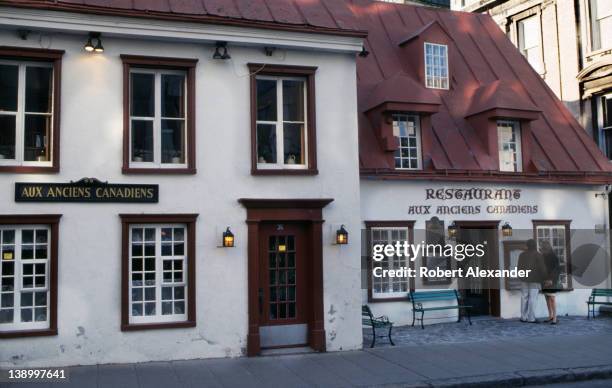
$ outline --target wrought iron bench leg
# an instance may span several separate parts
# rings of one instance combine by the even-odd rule
[[[469,323],[469,325],[472,325],[471,317],[470,313],[470,309],[468,308],[467,307],[466,312]]]
[[[457,323],[460,323],[462,319],[462,315],[461,310],[463,309],[459,308],[458,309],[458,318]]]
[[[424,329],[424,311],[422,311],[421,314],[421,328]]]
[[[375,344],[376,336],[375,328],[373,324],[372,329],[372,334],[373,336],[372,341],[370,347],[371,348],[373,348]]]
[[[393,347],[394,346],[396,345],[394,343],[391,336],[392,334],[392,329],[393,325],[391,325],[389,326],[388,337],[389,341]]]
[[[412,327],[414,327],[415,321],[415,317],[416,315],[414,309],[412,310],[413,316]]]

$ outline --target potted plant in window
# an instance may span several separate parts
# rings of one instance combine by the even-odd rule
[[[172,155],[171,162],[174,164],[181,164],[182,162],[181,153],[177,151],[174,151]]]
[[[47,160],[46,157],[44,148],[43,150],[42,148],[39,154],[36,158],[37,161],[39,162],[43,162]]]
[[[143,162],[143,156],[144,154],[142,150],[137,150],[134,152],[133,161],[136,162]]]

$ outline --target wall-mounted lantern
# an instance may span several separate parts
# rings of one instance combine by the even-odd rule
[[[453,221],[448,227],[448,235],[450,239],[454,239],[457,237],[458,229],[458,228],[455,222]]]
[[[227,248],[234,247],[235,240],[234,235],[231,231],[229,226],[226,230],[227,231],[223,232],[223,247]]]
[[[231,57],[228,52],[227,46],[227,42],[217,42],[216,44],[215,51],[213,55],[213,59],[217,59],[224,60],[231,59]]]
[[[511,226],[507,221],[502,227],[501,229],[502,231],[502,235],[505,237],[511,237],[513,234],[513,230]]]
[[[339,229],[336,232],[336,244],[339,245],[344,245],[348,244],[348,232],[344,227],[344,225],[341,225]]]
[[[90,52],[99,53],[103,53],[104,49],[101,42],[101,34],[99,33],[94,32],[90,32],[88,38],[88,39],[84,47],[85,51]],[[93,41],[96,40],[96,44],[94,47]]]

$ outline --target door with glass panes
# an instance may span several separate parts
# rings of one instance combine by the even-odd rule
[[[286,223],[262,224],[260,244],[260,286],[259,290],[260,338],[261,348],[271,348],[295,346],[305,346],[308,342],[308,312],[310,307],[306,291],[308,253],[305,244],[305,228],[302,224]]]

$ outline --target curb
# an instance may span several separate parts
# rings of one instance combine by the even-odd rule
[[[604,366],[585,367],[526,371],[476,376],[472,376],[457,378],[429,380],[413,386],[450,388],[467,387],[514,387],[583,381],[590,380],[612,378],[612,365],[602,365]]]

